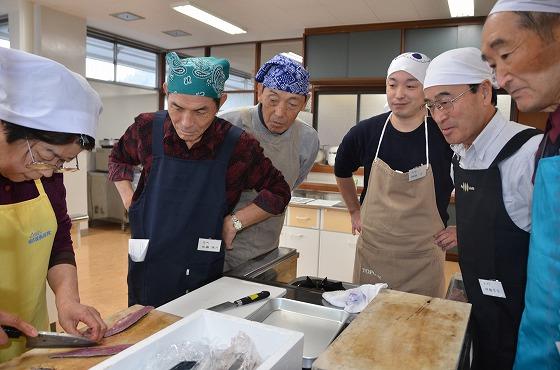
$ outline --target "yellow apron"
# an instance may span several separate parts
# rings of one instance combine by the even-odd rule
[[[48,317],[45,292],[48,264],[54,239],[57,229],[57,220],[51,204],[40,180],[34,180],[40,195],[33,199],[14,204],[0,205],[0,310],[15,314],[25,321],[29,322],[39,330],[48,330]],[[6,361],[23,353],[25,349],[25,340],[21,338],[10,341],[7,345],[0,346],[0,363]]]
[[[367,193],[361,208],[362,231],[358,239],[354,270],[353,282],[360,284],[385,282],[392,289],[435,297],[443,297],[445,288],[444,273],[445,253],[435,244],[433,235],[444,228],[436,203],[433,174],[429,165],[427,125],[425,121],[427,167],[425,176],[409,182],[409,174],[393,171],[385,162],[378,158],[379,149],[384,132],[391,115],[389,115],[382,132],[370,174]]]

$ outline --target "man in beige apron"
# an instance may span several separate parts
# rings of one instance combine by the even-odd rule
[[[444,294],[444,267],[445,253],[442,247],[450,247],[456,244],[453,232],[446,230],[445,226],[448,216],[446,210],[452,188],[450,173],[451,152],[434,122],[426,116],[422,85],[429,58],[419,53],[406,53],[395,58],[388,69],[387,88],[387,100],[392,111],[361,122],[346,135],[338,151],[335,166],[337,182],[351,214],[354,231],[360,232],[357,245],[353,282],[358,284],[385,282],[392,289],[442,298]],[[362,195],[362,207],[356,198],[356,190],[351,174],[360,165],[364,165],[367,184]],[[436,244],[436,234],[443,241],[441,247]]]
[[[311,170],[319,148],[318,134],[313,128],[296,117],[304,107],[307,99],[309,84],[309,73],[298,63],[282,55],[277,55],[261,67],[254,79],[262,84],[258,87],[259,97],[259,104],[252,107],[245,107],[226,112],[219,116],[250,133],[260,142],[265,154],[282,174],[292,190],[299,185]],[[224,271],[227,271],[249,260],[277,248],[285,214],[280,214],[238,232],[233,242],[233,249],[226,251]],[[255,191],[244,191],[234,210],[242,208],[256,197]]]

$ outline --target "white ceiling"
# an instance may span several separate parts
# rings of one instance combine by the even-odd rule
[[[280,1],[260,0],[192,0],[192,4],[247,30],[247,34],[237,35],[229,35],[172,10],[171,5],[178,4],[176,0],[35,0],[34,2],[59,11],[86,18],[88,26],[166,49],[170,49],[250,41],[295,38],[302,37],[305,28],[358,24],[450,18],[447,0],[285,0]],[[496,0],[475,0],[475,16],[486,16]],[[146,18],[141,20],[128,22],[117,19],[109,14],[128,11]],[[161,32],[175,29],[183,30],[193,35],[175,38]],[[7,12],[10,0],[1,0],[0,5],[0,14]]]

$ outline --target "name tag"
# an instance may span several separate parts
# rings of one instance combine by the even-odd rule
[[[220,252],[221,242],[221,240],[199,238],[198,245],[198,251],[215,252]]]
[[[502,298],[506,298],[501,282],[497,280],[492,280],[478,279],[482,290],[483,294],[490,296],[492,296]]]
[[[560,342],[556,341],[558,342],[555,342],[557,349],[560,355]]]
[[[408,173],[408,181],[411,182],[418,179],[425,177],[427,173],[427,169],[425,165],[421,165],[421,166],[411,169]]]

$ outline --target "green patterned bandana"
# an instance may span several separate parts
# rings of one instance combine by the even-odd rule
[[[219,59],[212,57],[201,57],[180,59],[174,51],[165,55],[169,69],[167,81],[168,89],[168,93],[175,93],[191,95],[204,96],[212,98],[220,98],[224,88],[224,84],[229,76],[229,61],[225,59]]]

